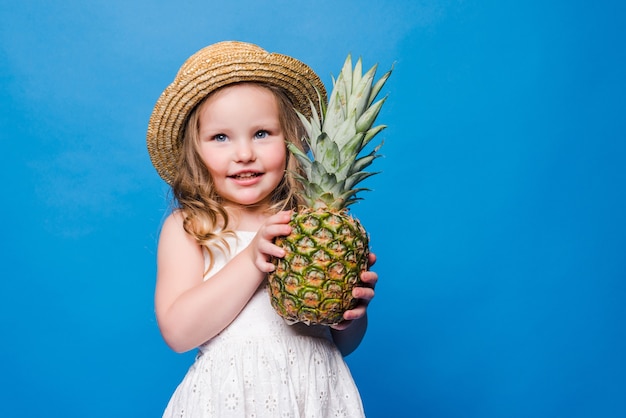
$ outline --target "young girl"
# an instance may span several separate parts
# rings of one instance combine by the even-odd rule
[[[199,348],[197,359],[174,393],[164,413],[164,417],[363,417],[363,410],[359,394],[343,358],[359,345],[367,327],[366,308],[374,293],[377,276],[374,272],[364,272],[361,277],[366,286],[354,289],[354,295],[362,301],[356,308],[345,313],[343,322],[334,327],[289,325],[273,311],[266,288],[266,274],[274,269],[269,257],[284,257],[283,250],[273,244],[274,237],[290,234],[290,214],[300,203],[294,193],[298,185],[289,173],[299,170],[296,158],[290,158],[286,145],[289,141],[302,149],[303,128],[293,108],[306,115],[311,115],[310,102],[318,103],[318,91],[325,100],[325,89],[317,75],[306,65],[290,57],[268,53],[255,45],[238,42],[222,42],[200,50],[184,63],[173,82],[163,93],[156,104],[148,128],[148,149],[154,165],[161,177],[170,184],[178,207],[164,222],[159,241],[155,305],[158,324],[166,343],[177,353]]]

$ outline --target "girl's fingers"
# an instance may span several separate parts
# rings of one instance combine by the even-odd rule
[[[261,240],[258,244],[257,248],[260,253],[266,256],[272,256],[280,258],[284,257],[286,255],[285,250],[277,246],[271,242],[265,240]]]
[[[345,321],[352,321],[360,318],[364,316],[366,312],[366,307],[363,305],[358,305],[358,306],[351,310],[344,312],[344,316],[343,317]]]
[[[291,219],[292,211],[281,211],[276,214],[269,217],[267,221],[271,224],[271,223],[282,224],[287,224]]]
[[[369,301],[373,298],[375,293],[373,289],[371,288],[359,287],[355,287],[357,288],[353,288],[352,293],[353,297],[367,301]]]
[[[376,253],[370,252],[368,255],[368,265],[369,267],[373,266],[376,262],[377,258],[375,254]]]
[[[263,260],[259,260],[257,266],[257,267],[261,272],[266,273],[270,273],[274,271],[276,267],[271,263],[266,262],[268,261]]]
[[[350,320],[344,320],[338,324],[334,325],[331,325],[331,328],[336,330],[341,331],[347,328],[351,325],[352,321]]]
[[[361,281],[367,285],[369,287],[374,288],[378,280],[378,276],[377,273],[370,271],[366,271],[361,274]]]

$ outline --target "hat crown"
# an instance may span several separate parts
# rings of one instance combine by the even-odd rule
[[[261,56],[269,54],[266,51],[256,45],[249,43],[237,41],[225,41],[210,45],[201,49],[189,57],[183,64],[176,75],[176,79],[202,69],[203,68],[208,68],[220,62],[224,63],[241,61],[248,57],[255,55]]]

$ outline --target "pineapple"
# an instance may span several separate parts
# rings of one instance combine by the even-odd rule
[[[289,143],[289,150],[298,159],[304,170],[304,176],[293,173],[303,186],[303,199],[307,205],[294,213],[290,222],[293,231],[289,236],[276,238],[275,243],[286,251],[286,257],[272,259],[277,269],[268,276],[271,304],[280,316],[291,322],[303,322],[310,324],[334,325],[342,321],[344,312],[355,307],[358,301],[352,297],[352,289],[360,284],[360,274],[368,268],[369,237],[358,220],[349,215],[347,207],[359,199],[357,193],[368,189],[354,187],[364,179],[376,173],[364,171],[378,156],[382,142],[366,155],[359,156],[374,136],[384,129],[384,125],[372,126],[386,98],[373,102],[392,71],[385,74],[374,83],[376,65],[363,74],[361,59],[352,68],[352,59],[348,56],[337,79],[333,79],[333,87],[327,108],[320,98],[321,120],[312,104],[312,118],[299,114],[307,133],[305,140],[309,146],[311,157]]]

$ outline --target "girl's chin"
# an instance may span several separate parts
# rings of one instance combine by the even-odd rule
[[[239,198],[224,201],[224,206],[231,207],[238,207],[243,209],[248,208],[257,208],[261,207],[266,208],[270,206],[271,202],[270,197],[255,197],[245,198],[237,197]]]

